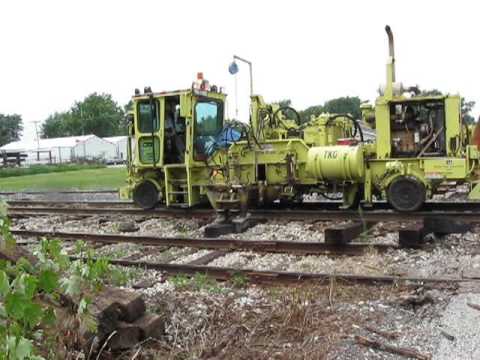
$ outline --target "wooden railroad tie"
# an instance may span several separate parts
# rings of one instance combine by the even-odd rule
[[[431,234],[435,234],[435,236],[442,236],[455,233],[463,234],[471,230],[473,225],[457,219],[446,217],[436,217],[425,217],[421,223],[415,223],[399,230],[399,245],[403,247],[410,247],[414,248],[423,246],[427,242],[426,235]]]
[[[324,238],[325,243],[333,245],[344,245],[349,243],[353,240],[359,237],[361,234],[366,232],[370,228],[376,224],[373,222],[355,222],[351,223],[341,224],[324,229]]]

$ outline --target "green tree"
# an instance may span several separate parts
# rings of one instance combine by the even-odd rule
[[[112,98],[111,94],[101,94],[93,93],[80,102],[76,102],[71,109],[72,119],[68,130],[73,135],[79,135],[94,134],[101,137],[120,135],[125,133],[122,127],[122,121],[124,117],[124,111]]]
[[[125,124],[123,120],[124,116],[124,109],[115,102],[110,94],[101,93],[103,94],[92,93],[83,100],[75,103],[68,112],[57,113],[50,115],[42,125],[42,133],[43,137],[47,138],[67,136],[75,136],[93,134],[102,137],[121,135],[126,134]]]
[[[325,112],[324,109],[323,105],[313,105],[315,106],[311,106],[302,111],[299,111],[299,114],[302,120],[302,122],[306,122],[310,120],[311,116],[317,116],[324,112]]]
[[[290,99],[284,99],[282,100],[274,102],[276,103],[281,107],[288,107],[292,106],[292,103]]]
[[[312,115],[317,116],[323,113],[334,113],[336,114],[347,113],[351,114],[354,118],[359,119],[361,116],[360,105],[361,101],[360,98],[347,96],[348,97],[341,97],[332,99],[327,101],[322,105],[317,105],[311,106],[302,111],[299,112],[303,122],[309,121]]]
[[[71,112],[56,112],[51,115],[42,123],[41,128],[41,138],[53,138],[58,137],[69,136],[70,134],[68,133],[66,128],[68,123],[71,121]]]
[[[11,142],[19,140],[21,136],[23,129],[23,122],[21,116],[17,114],[13,114],[9,115],[0,114],[0,147]]]
[[[126,104],[125,104],[123,108],[124,112],[124,113],[128,113],[129,111],[133,110],[133,100],[128,100],[130,101]]]
[[[325,112],[338,114],[347,113],[352,114],[353,118],[357,119],[361,118],[360,104],[361,102],[360,98],[356,97],[352,97],[346,96],[348,97],[341,97],[330,100],[326,102],[323,107]]]
[[[471,114],[471,112],[476,102],[474,101],[469,101],[465,100],[462,96],[461,101],[461,110],[463,119],[466,124],[471,124],[475,123],[475,119]]]

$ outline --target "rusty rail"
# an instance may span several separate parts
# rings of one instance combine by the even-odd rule
[[[258,283],[283,283],[316,282],[329,281],[333,279],[340,281],[346,285],[355,285],[360,284],[373,285],[414,284],[418,285],[426,283],[452,283],[471,282],[473,279],[461,278],[450,278],[446,277],[442,278],[404,277],[383,275],[379,276],[373,275],[352,274],[342,273],[316,273],[273,271],[263,271],[251,269],[241,269],[225,267],[219,267],[200,265],[178,264],[145,262],[141,261],[115,260],[109,262],[114,265],[129,267],[138,267],[150,270],[161,271],[169,275],[181,274],[192,275],[199,273],[205,274],[217,280],[225,281],[235,276],[244,276],[248,281]],[[81,258],[72,257],[73,261]]]
[[[480,210],[475,208],[468,210],[440,210],[422,211],[407,213],[401,213],[390,210],[364,210],[360,212],[352,210],[323,210],[315,209],[255,209],[251,210],[252,219],[261,220],[281,219],[284,220],[314,220],[318,221],[339,220],[384,221],[414,221],[421,220],[428,217],[447,217],[461,220],[465,222],[474,223],[480,222]],[[13,206],[8,208],[8,212],[11,217],[28,216],[40,216],[56,214],[69,215],[81,215],[85,216],[96,215],[120,215],[162,217],[205,217],[214,216],[215,212],[211,209],[193,208],[189,209],[169,208],[159,208],[147,211],[138,208],[120,207],[66,207],[23,207]]]
[[[361,255],[368,251],[373,250],[380,252],[398,249],[398,246],[388,244],[366,243],[351,243],[343,245],[328,244],[321,242],[308,242],[288,241],[266,240],[243,240],[219,238],[195,238],[173,237],[134,236],[111,234],[98,234],[21,230],[11,230],[12,235],[24,237],[45,237],[56,238],[64,240],[81,240],[105,244],[126,243],[131,243],[148,246],[189,247],[199,249],[205,249],[233,251],[251,251],[265,253],[285,253],[299,255],[348,255],[350,256]]]

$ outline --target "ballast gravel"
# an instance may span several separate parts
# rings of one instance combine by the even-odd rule
[[[446,332],[451,335],[454,339],[443,336],[437,337],[438,341],[433,352],[433,359],[438,360],[465,359],[480,359],[480,311],[469,306],[469,302],[480,306],[480,294],[476,293],[459,294],[452,299],[444,311],[441,317],[439,326]]]

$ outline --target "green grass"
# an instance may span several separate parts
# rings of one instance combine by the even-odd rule
[[[122,167],[107,168],[80,170],[43,174],[20,176],[16,177],[0,178],[0,191],[44,191],[67,190],[84,190],[115,189],[125,185],[126,175],[127,177],[126,168]]]
[[[0,169],[0,178],[4,178],[8,177],[41,174],[46,173],[61,172],[81,170],[92,169],[105,168],[106,166],[102,164],[60,164],[58,165],[32,165],[28,167],[20,167],[4,168]]]

